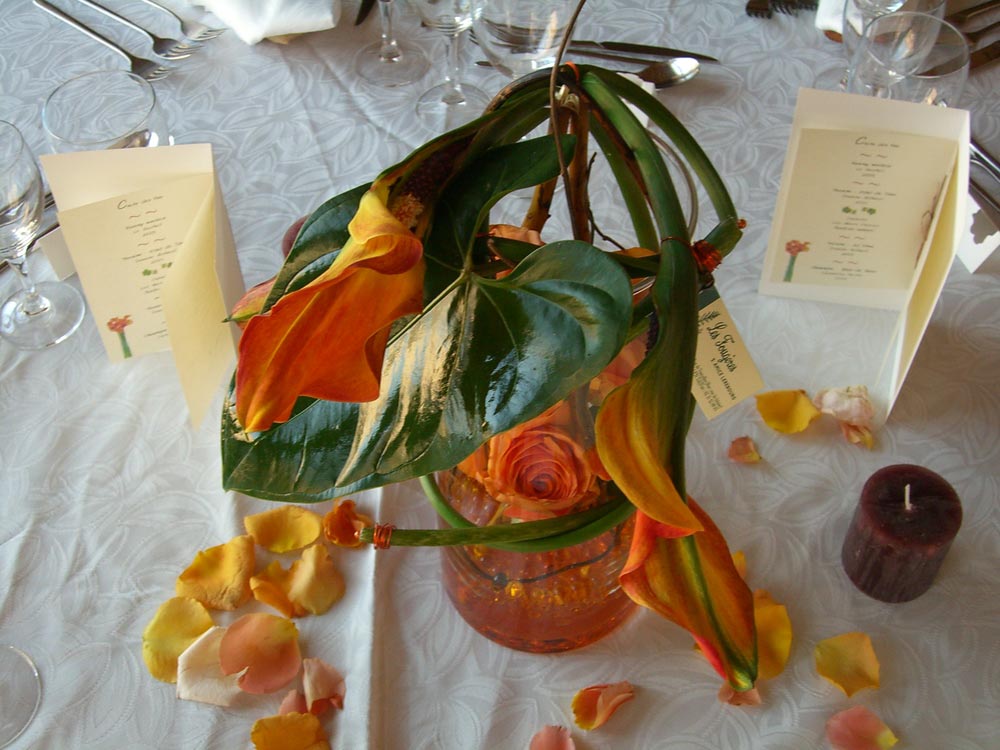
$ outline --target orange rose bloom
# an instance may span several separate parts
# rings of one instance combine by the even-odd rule
[[[576,429],[575,416],[569,403],[564,401],[552,407],[539,416],[491,439],[488,444],[487,472],[477,472],[486,488],[497,501],[508,505],[505,515],[526,519],[537,519],[555,516],[597,496],[599,490],[598,479],[606,476],[593,445],[585,447],[574,436],[582,431]]]

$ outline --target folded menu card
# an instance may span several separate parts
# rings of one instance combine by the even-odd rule
[[[967,111],[839,93],[804,89],[800,90],[760,283],[761,294],[895,311],[899,315],[885,349],[885,359],[875,383],[867,383],[888,416],[919,345],[964,232],[968,176],[969,115]]]
[[[215,175],[210,144],[199,144],[44,155],[40,158],[55,200],[64,237],[107,352],[114,362],[153,352],[171,350],[193,424],[198,425],[232,366],[239,331],[224,320],[244,289],[230,226]]]

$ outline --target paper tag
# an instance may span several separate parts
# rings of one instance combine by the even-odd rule
[[[699,295],[698,337],[692,391],[699,406],[708,419],[713,419],[763,388],[763,381],[729,313],[715,288],[711,287]]]

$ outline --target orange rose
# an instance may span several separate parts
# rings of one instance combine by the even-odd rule
[[[582,432],[577,427],[574,413],[569,403],[564,401],[552,407],[541,415],[491,439],[488,444],[487,472],[481,480],[490,494],[500,502],[510,505],[505,515],[526,519],[533,519],[553,517],[585,501],[595,498],[599,492],[598,479],[606,475],[593,446],[584,447],[574,436]]]

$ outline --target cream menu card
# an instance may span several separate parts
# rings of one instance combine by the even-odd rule
[[[200,144],[45,155],[40,158],[57,204],[62,232],[110,359],[117,361],[167,349],[172,353],[193,424],[198,425],[233,364],[238,331],[224,319],[244,290],[229,223],[214,172],[211,145]]]
[[[800,90],[760,283],[760,293],[814,302],[838,303],[895,311],[898,315],[892,336],[885,343],[885,360],[874,383],[866,383],[887,417],[922,339],[964,231],[968,176],[969,115],[967,111],[839,93],[805,89]]]

